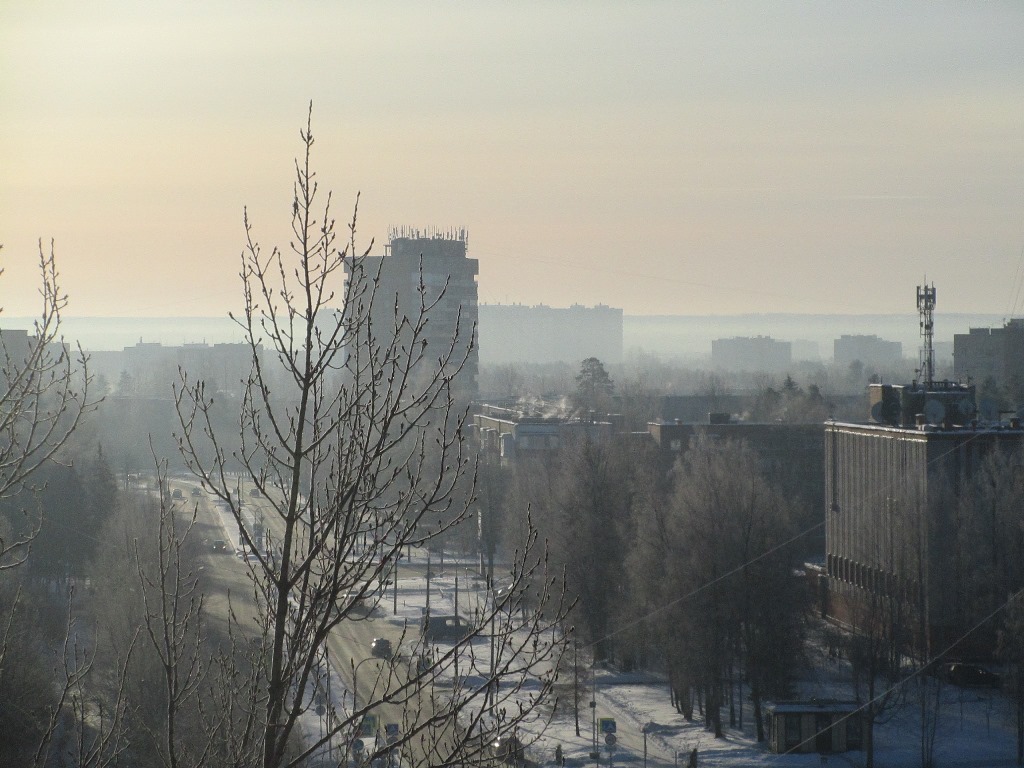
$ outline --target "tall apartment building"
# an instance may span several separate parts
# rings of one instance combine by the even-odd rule
[[[1005,386],[1015,379],[1024,381],[1024,319],[1016,318],[1010,320],[1001,328],[970,328],[968,334],[954,334],[954,377],[962,381],[969,380],[979,385],[991,377],[997,384]]]
[[[595,357],[610,365],[622,362],[623,346],[623,310],[604,305],[589,307],[576,304],[566,308],[518,305],[484,304],[479,307],[479,332],[481,356],[490,364],[525,362],[547,363],[552,362],[566,362],[577,363],[589,357]]]
[[[416,318],[422,301],[429,307],[423,338],[426,342],[425,359],[431,365],[448,352],[454,339],[456,343],[452,359],[453,364],[466,360],[457,382],[460,396],[471,399],[476,396],[479,358],[475,335],[478,318],[478,260],[467,257],[468,238],[465,230],[447,231],[400,228],[393,230],[384,255],[365,257],[363,263],[366,276],[378,276],[372,321],[377,336],[394,330],[395,309],[400,317]]]

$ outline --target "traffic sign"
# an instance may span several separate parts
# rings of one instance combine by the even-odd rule
[[[399,738],[400,730],[398,723],[387,723],[385,726],[385,732],[388,745],[389,744],[393,744],[397,742]]]
[[[616,733],[616,722],[614,718],[599,718],[599,729],[601,733],[608,734],[612,734]]]
[[[617,739],[616,735],[613,733],[607,733],[605,737],[605,743],[610,747],[615,746]]]
[[[352,743],[352,748],[354,752],[359,753],[363,751],[365,745],[362,740],[357,738]]]

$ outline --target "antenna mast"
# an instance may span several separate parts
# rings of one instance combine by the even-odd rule
[[[921,351],[921,368],[919,372],[923,377],[925,388],[932,389],[934,377],[933,318],[933,312],[936,302],[936,292],[934,283],[930,286],[926,285],[917,287],[917,305],[920,317],[920,332],[923,339],[923,347]]]

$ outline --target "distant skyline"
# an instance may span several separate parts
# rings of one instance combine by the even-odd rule
[[[915,311],[893,314],[817,315],[776,313],[736,315],[623,315],[623,348],[627,357],[636,352],[693,360],[710,356],[713,339],[763,335],[794,343],[794,359],[831,359],[834,340],[842,335],[876,335],[885,340],[902,342],[904,358],[917,359],[922,342]],[[240,328],[227,317],[83,317],[69,316],[61,328],[66,341],[81,344],[87,351],[117,351],[140,343],[165,345],[237,343],[243,340]],[[969,332],[970,328],[1002,327],[1006,318],[998,315],[978,314],[935,313],[935,342],[940,359],[951,355],[954,334]],[[488,348],[494,334],[481,331],[481,363],[494,364],[504,359],[505,351]],[[31,329],[32,318],[4,314],[0,320],[0,327]]]
[[[937,312],[1009,315],[1024,313],[1020,274],[1024,249],[1024,3],[618,2],[418,3],[409,1],[261,4],[214,0],[201,3],[41,0],[0,5],[0,303],[9,317],[36,311],[36,239],[54,240],[71,316],[218,316],[241,306],[238,274],[244,206],[264,247],[288,245],[293,159],[311,99],[319,182],[334,193],[333,212],[343,226],[360,190],[358,241],[381,253],[390,226],[467,228],[471,256],[480,260],[479,299],[490,303],[609,304],[632,314],[914,313],[914,288],[926,278],[938,288]]]

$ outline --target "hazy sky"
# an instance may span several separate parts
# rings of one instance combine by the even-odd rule
[[[7,0],[0,3],[0,240],[4,245],[0,300],[9,316],[34,311],[36,240],[54,238],[72,315],[219,315],[236,308],[244,205],[265,245],[287,244],[293,161],[311,100],[320,183],[334,190],[337,218],[346,219],[357,191],[361,191],[359,237],[383,243],[391,226],[468,228],[471,255],[480,260],[480,299],[489,302],[612,304],[634,314],[773,312],[914,312],[914,290],[925,274],[938,288],[938,312],[1022,312],[1016,286],[1024,245],[1024,2],[832,2],[352,2]]]

